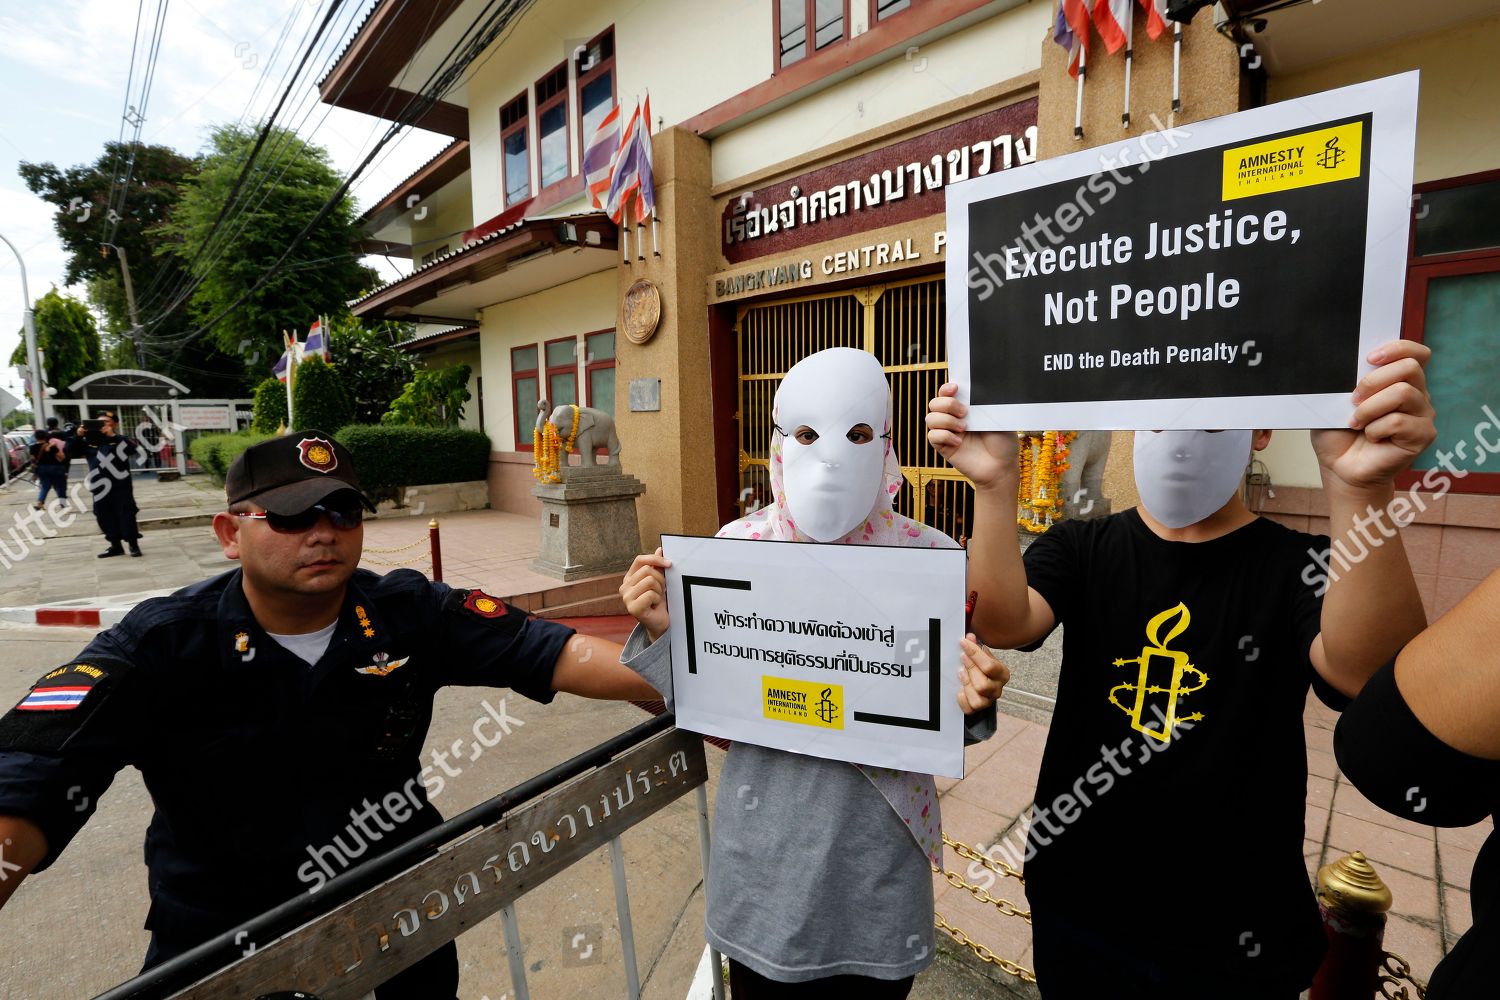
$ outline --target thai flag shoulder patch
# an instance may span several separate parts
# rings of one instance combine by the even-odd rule
[[[108,675],[102,668],[86,663],[74,663],[53,670],[38,681],[31,690],[15,707],[17,711],[63,711],[75,709],[81,705],[96,685]]]

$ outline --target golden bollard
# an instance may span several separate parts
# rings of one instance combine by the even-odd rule
[[[1380,972],[1385,953],[1382,944],[1387,912],[1392,907],[1393,895],[1362,853],[1356,851],[1319,869],[1317,896],[1329,947],[1312,985],[1309,1000],[1366,1000],[1376,994]]]

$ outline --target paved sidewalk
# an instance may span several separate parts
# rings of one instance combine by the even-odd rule
[[[1423,981],[1471,923],[1468,889],[1476,852],[1494,826],[1490,820],[1466,829],[1441,829],[1420,825],[1386,814],[1359,793],[1338,770],[1331,748],[1337,715],[1310,694],[1304,717],[1309,766],[1304,852],[1310,880],[1321,866],[1355,850],[1363,851],[1395,897],[1384,939],[1386,950],[1404,957]],[[1009,833],[1034,804],[1036,780],[1048,728],[1002,712],[997,736],[966,751],[966,777],[961,781],[938,778],[945,832],[952,838],[976,848],[993,845]],[[935,909],[951,923],[996,953],[1031,968],[1031,927],[934,874]],[[1017,881],[1001,878],[989,891],[1027,910],[1025,890]],[[945,868],[966,877],[969,863],[945,847]]]

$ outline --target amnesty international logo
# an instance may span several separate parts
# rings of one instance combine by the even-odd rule
[[[763,718],[837,730],[844,729],[843,687],[795,680],[771,675],[762,675]]]
[[[1316,162],[1318,166],[1328,170],[1333,170],[1338,168],[1347,155],[1342,149],[1338,148],[1339,137],[1335,135],[1326,141],[1324,152],[1319,155]]]
[[[814,708],[814,715],[826,725],[832,726],[838,719],[840,714],[840,705],[831,697],[832,687],[824,687],[820,693]]]
[[[1360,177],[1364,142],[1363,122],[1355,121],[1225,149],[1222,153],[1222,201],[1228,201]]]
[[[1116,685],[1109,691],[1109,701],[1129,716],[1133,728],[1163,743],[1170,742],[1172,731],[1179,723],[1201,721],[1204,716],[1200,712],[1178,715],[1179,700],[1205,686],[1209,676],[1190,663],[1187,652],[1167,648],[1172,641],[1189,627],[1191,617],[1186,605],[1180,602],[1150,619],[1146,627],[1148,643],[1137,658],[1113,660],[1113,666],[1120,667],[1130,663],[1138,666],[1137,679]],[[1162,728],[1154,729],[1141,720],[1148,710],[1149,695],[1166,695],[1166,710],[1156,712]],[[1118,696],[1120,692],[1133,694],[1131,704],[1123,703]],[[1163,637],[1159,631],[1169,623],[1173,624]],[[1163,684],[1162,672],[1168,672],[1167,683]],[[1160,664],[1153,669],[1153,661]]]

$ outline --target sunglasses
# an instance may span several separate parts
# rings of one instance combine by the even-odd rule
[[[334,509],[320,505],[316,505],[296,514],[286,515],[268,512],[250,513],[234,513],[235,517],[264,520],[273,531],[290,534],[304,532],[313,527],[325,513],[330,522],[335,528],[345,530],[356,528],[362,524],[364,512],[359,506],[343,509]]]

